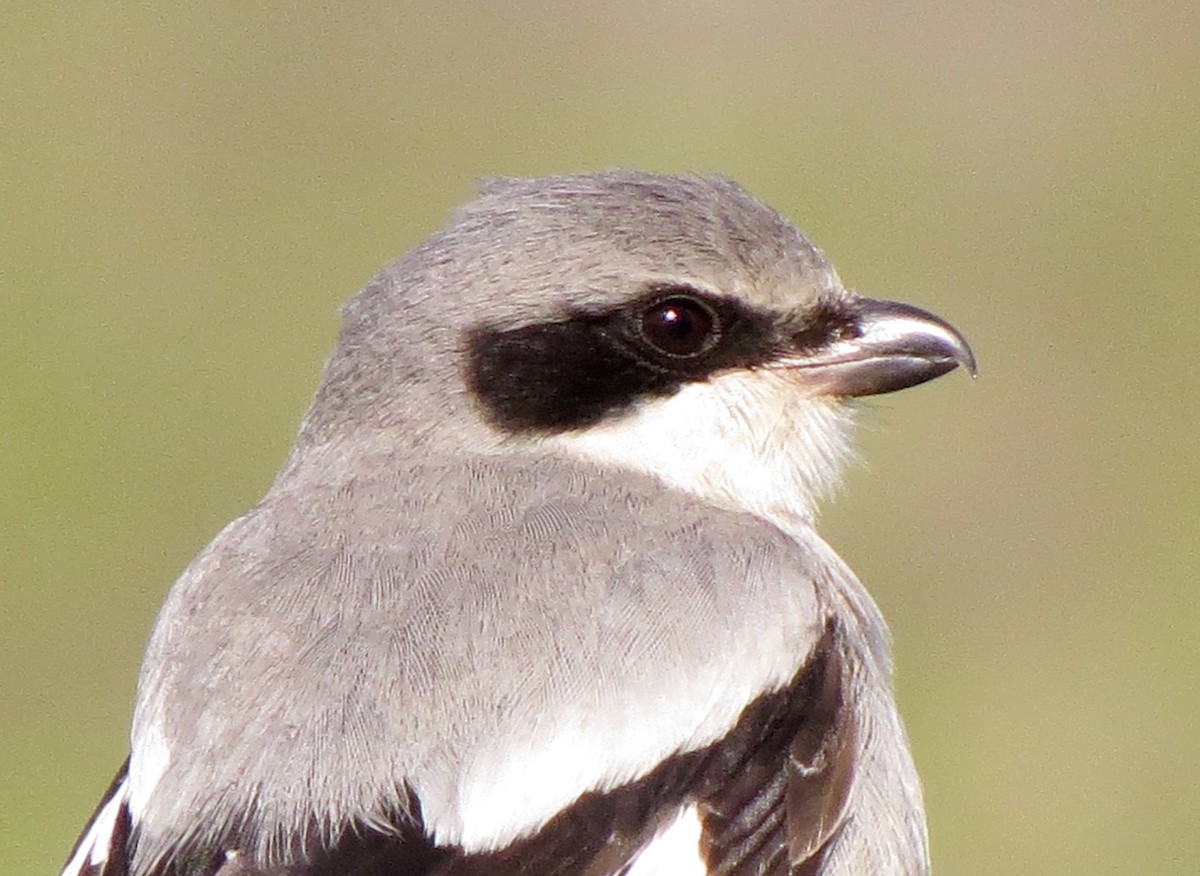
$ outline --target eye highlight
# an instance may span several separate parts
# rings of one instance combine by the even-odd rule
[[[693,357],[710,350],[720,335],[720,325],[716,313],[708,305],[690,296],[672,295],[649,306],[641,315],[639,326],[642,339],[657,351],[668,356],[679,358]]]

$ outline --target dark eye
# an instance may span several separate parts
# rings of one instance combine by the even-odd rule
[[[652,305],[642,313],[640,324],[641,333],[646,342],[660,352],[675,357],[691,357],[706,351],[712,346],[719,334],[719,327],[716,315],[708,306],[693,298],[682,296],[673,296],[661,300]]]

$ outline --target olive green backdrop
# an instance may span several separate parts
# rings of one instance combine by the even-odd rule
[[[1200,856],[1197,446],[1197,276],[1200,223],[1200,5],[1169,2],[643,4],[516,3],[329,4],[7,4],[0,47],[0,873],[54,873],[126,751],[127,722],[141,647],[164,592],[180,569],[226,521],[257,500],[285,455],[337,329],[337,306],[388,260],[435,228],[481,174],[530,175],[620,166],[721,172],[740,180],[807,230],[860,292],[922,304],[956,323],[972,340],[982,367],[977,383],[960,374],[871,403],[860,465],[825,518],[825,532],[872,588],[895,629],[899,692],[926,787],[938,874],[1195,874]]]

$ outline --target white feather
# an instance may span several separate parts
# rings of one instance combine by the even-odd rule
[[[77,876],[83,872],[85,867],[94,867],[102,865],[108,860],[117,819],[123,805],[127,802],[129,794],[129,781],[125,778],[113,795],[97,813],[85,836],[81,839],[74,854],[62,871],[61,876]]]
[[[753,513],[771,520],[811,519],[817,502],[837,485],[844,464],[852,455],[850,436],[854,417],[845,402],[825,396],[807,396],[799,382],[784,368],[730,371],[705,381],[686,384],[669,397],[645,401],[631,413],[546,440],[552,445],[602,465],[643,472],[722,507]]]
[[[727,671],[717,676],[699,672],[688,678],[677,675],[669,695],[644,696],[644,709],[580,710],[539,727],[511,728],[497,736],[497,744],[476,750],[442,781],[424,783],[420,774],[413,777],[425,822],[438,844],[457,844],[469,852],[490,852],[538,830],[587,791],[606,791],[641,778],[674,754],[711,745],[730,731],[747,704],[766,691],[778,688],[794,675],[797,663],[804,659],[803,648],[815,641],[818,635],[815,618],[799,616],[813,607],[803,598],[794,606],[781,606],[781,623],[771,629],[762,629],[758,647],[727,661]]]
[[[676,819],[657,835],[633,860],[626,876],[707,876],[707,867],[701,855],[700,845],[702,826],[698,811],[694,805],[681,809]]]
[[[130,812],[135,822],[141,819],[156,787],[171,762],[170,746],[160,720],[155,719],[145,723],[134,736],[129,768],[129,777],[127,781]]]

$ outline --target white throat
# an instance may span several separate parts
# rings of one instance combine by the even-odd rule
[[[816,504],[836,486],[843,466],[853,456],[850,439],[854,417],[847,405],[833,398],[807,396],[785,370],[763,369],[734,371],[700,382],[686,384],[672,396],[644,401],[636,410],[599,424],[546,439],[552,445],[602,465],[651,474],[669,485],[731,510],[744,511],[781,523],[798,517],[811,521]]]

